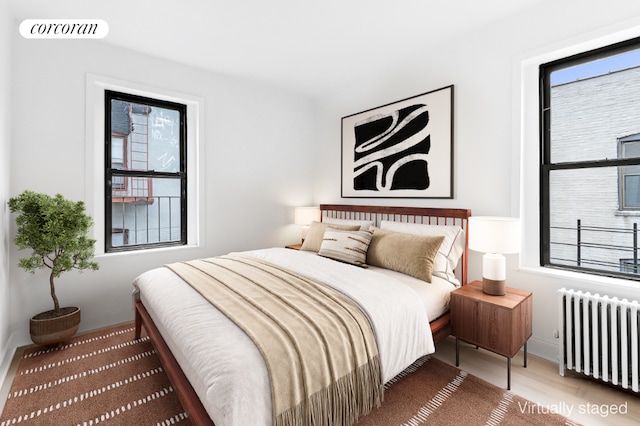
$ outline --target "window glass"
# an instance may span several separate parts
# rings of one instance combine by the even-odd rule
[[[550,78],[551,114],[550,120],[552,136],[551,152],[551,162],[555,163],[598,160],[617,158],[617,139],[640,131],[639,125],[640,115],[634,113],[635,106],[640,105],[640,81],[640,56],[637,51],[588,62],[578,66],[570,67],[571,75],[566,68],[551,72]]]
[[[633,165],[629,166],[621,166],[620,171],[621,183],[622,185],[620,189],[622,202],[621,209],[625,210],[636,209],[640,209],[640,165]],[[621,146],[622,158],[635,158],[640,157],[640,135],[634,135],[621,141]]]
[[[551,217],[549,221],[550,241],[549,247],[550,255],[549,261],[552,265],[590,269],[598,269],[604,272],[619,272],[619,259],[632,257],[634,242],[633,224],[640,218],[615,215],[618,205],[617,182],[617,167],[598,167],[583,169],[564,169],[551,171],[549,184]]]
[[[545,266],[573,269],[591,273],[615,276],[623,275],[636,279],[640,278],[633,260],[638,258],[637,224],[640,219],[640,116],[637,112],[640,107],[640,40],[626,42],[545,64],[540,68],[542,134],[541,159],[541,264]]]
[[[114,169],[124,169],[124,137],[112,136],[111,141],[111,154],[112,162],[111,164]],[[114,176],[112,182],[113,188],[119,190],[124,190],[126,182],[125,178],[118,176]]]
[[[186,106],[148,98],[107,91],[106,96],[107,111],[106,130],[110,155],[106,156],[110,160],[106,166],[106,183],[108,196],[106,202],[106,251],[150,248],[167,245],[186,244],[186,168],[185,164],[186,138],[186,127],[185,122]]]

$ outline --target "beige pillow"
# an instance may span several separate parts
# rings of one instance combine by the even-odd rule
[[[385,230],[375,227],[371,227],[373,234],[367,253],[367,264],[381,267],[403,273],[431,283],[434,260],[443,241],[444,236],[431,236],[415,235]]]
[[[348,225],[332,224],[330,225],[315,221],[312,222],[308,231],[307,232],[306,237],[301,247],[301,250],[311,251],[318,252],[320,249],[325,231],[328,226],[338,229],[351,230],[353,231],[361,229],[359,225]]]
[[[369,231],[348,231],[336,229],[330,227],[325,230],[323,240],[318,255],[362,267],[366,267],[367,250],[373,234]]]
[[[434,260],[433,275],[443,278],[458,286],[461,284],[455,275],[455,270],[461,257],[464,252],[466,243],[465,232],[460,226],[450,225],[437,225],[386,221],[382,220],[380,224],[380,229],[419,235],[444,236],[444,240],[440,247]]]

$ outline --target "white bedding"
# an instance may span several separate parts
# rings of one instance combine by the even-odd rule
[[[429,320],[432,321],[445,313],[449,310],[450,293],[458,287],[456,285],[440,277],[433,275],[431,283],[426,283],[422,280],[392,270],[371,266],[367,266],[371,271],[379,273],[398,281],[414,290],[423,304],[427,312]]]
[[[134,280],[134,296],[141,299],[172,352],[216,425],[268,425],[272,424],[270,386],[266,365],[254,344],[241,330],[195,291],[167,268],[158,268],[144,273]],[[369,317],[376,337],[385,382],[391,379],[420,357],[435,351],[430,329],[427,307],[423,302],[425,295],[417,297],[414,288],[429,287],[438,294],[446,294],[443,301],[448,307],[448,292],[456,288],[448,282],[427,284],[404,279],[405,275],[396,276],[378,268],[361,268],[318,256],[313,253],[288,249],[272,248],[244,253],[281,265],[330,285],[351,297]]]

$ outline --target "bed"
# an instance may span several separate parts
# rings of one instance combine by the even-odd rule
[[[325,204],[320,206],[323,223],[312,225],[332,236],[352,235],[372,226],[378,242],[381,235],[387,238],[411,238],[419,244],[426,239],[436,237],[441,241],[434,256],[429,285],[424,285],[424,277],[408,275],[414,272],[386,264],[386,257],[361,269],[333,255],[323,247],[320,252],[311,247],[312,236],[307,237],[305,251],[280,248],[253,250],[223,257],[220,261],[243,261],[273,265],[301,276],[316,280],[355,301],[364,313],[374,331],[384,382],[388,381],[418,358],[435,350],[434,344],[446,337],[449,331],[448,301],[450,291],[467,282],[467,228],[471,210],[407,207],[365,206]],[[260,361],[261,351],[254,347],[245,333],[182,279],[177,271],[164,267],[148,271],[134,280],[134,293],[136,338],[140,337],[142,326],[147,331],[181,402],[194,424],[269,424],[272,413],[268,367]],[[400,324],[406,332],[400,333],[389,327],[387,323]],[[251,365],[249,374],[236,371],[241,366]],[[383,254],[385,246],[378,244],[377,249]],[[426,288],[431,294],[419,293]],[[369,254],[374,253],[373,242]],[[388,303],[391,298],[399,302]]]

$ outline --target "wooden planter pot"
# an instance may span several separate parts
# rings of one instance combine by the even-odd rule
[[[76,307],[69,307],[65,308],[61,308],[63,315],[55,317],[51,315],[52,311],[43,312],[34,316],[30,319],[30,332],[32,341],[36,344],[45,346],[58,344],[66,341],[76,334],[78,330],[81,316],[80,308]]]

